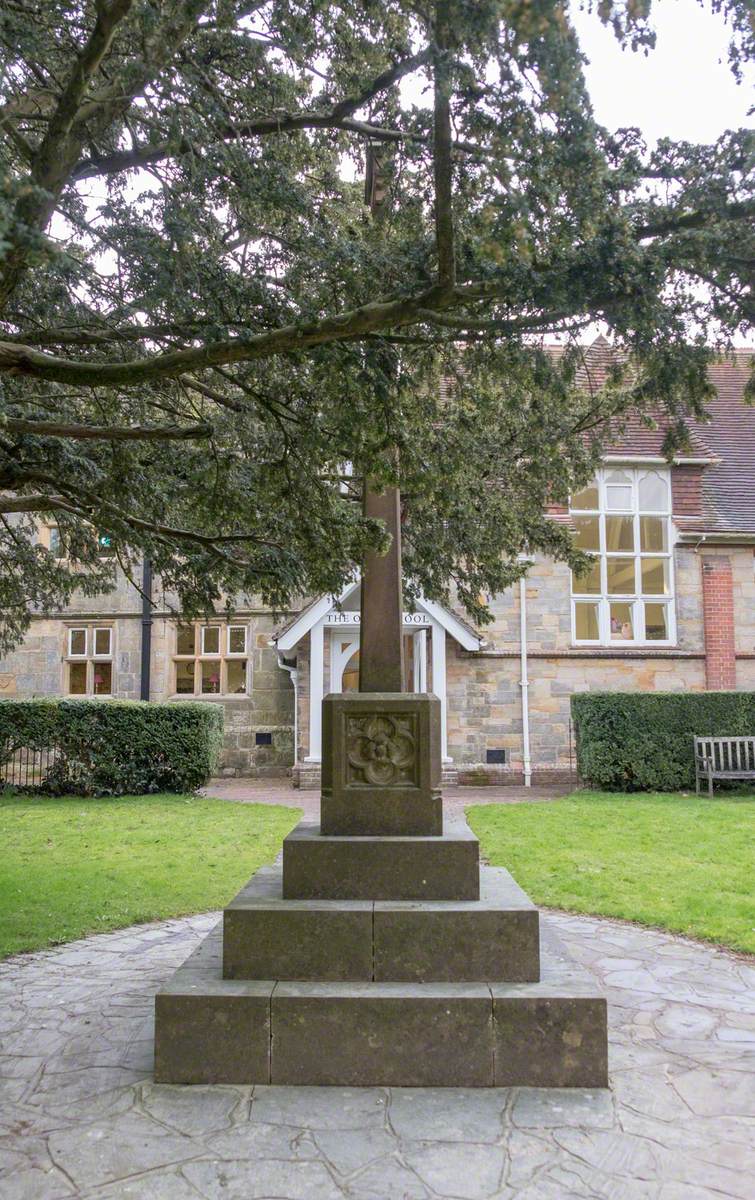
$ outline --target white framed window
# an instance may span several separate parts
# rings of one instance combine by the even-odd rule
[[[670,478],[668,471],[619,467],[600,470],[593,482],[572,497],[570,512],[576,532],[575,545],[596,558],[590,571],[581,577],[571,574],[572,638],[575,644],[604,646],[673,645],[676,638],[674,603]]]
[[[173,656],[174,694],[181,696],[248,695],[248,627],[240,623],[228,624],[215,622],[207,623],[178,624],[175,631],[175,651]]]
[[[68,647],[67,652],[69,658],[86,658],[88,645],[88,627],[72,627],[68,629]]]
[[[65,686],[66,694],[72,696],[109,696],[113,695],[114,673],[114,638],[112,626],[95,624],[69,626],[66,631],[66,649],[64,658]]]
[[[52,555],[59,560],[67,558],[68,551],[61,538],[59,526],[53,525],[45,526],[40,535],[41,544],[46,545]],[[98,554],[100,558],[109,558],[115,555],[115,544],[112,535],[105,533],[99,533],[97,538],[98,544]]]
[[[51,553],[56,559],[61,559],[65,557],[65,549],[62,542],[58,526],[49,526],[47,531],[49,539],[48,546]]]

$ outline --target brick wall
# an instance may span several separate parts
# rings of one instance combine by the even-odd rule
[[[706,687],[711,690],[732,689],[736,687],[736,669],[734,627],[734,602],[732,564],[728,555],[706,554],[701,557],[706,666]]]
[[[675,516],[684,517],[700,516],[702,509],[702,467],[693,465],[680,465],[674,467],[671,472],[672,500],[672,511]]]

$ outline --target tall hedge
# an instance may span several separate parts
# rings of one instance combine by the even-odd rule
[[[604,790],[627,791],[641,790],[672,791],[695,787],[693,736],[736,736],[755,735],[755,692],[649,693],[581,693],[571,696],[571,706],[576,735],[577,760],[580,776],[585,783]]]
[[[223,708],[218,704],[185,702],[158,704],[136,701],[35,699],[31,700],[0,700],[0,761],[7,760],[23,748],[42,751],[54,745],[57,749],[56,759],[43,778],[36,779],[36,790],[51,794],[72,794],[94,796],[192,791],[207,781],[216,766],[223,736]]]

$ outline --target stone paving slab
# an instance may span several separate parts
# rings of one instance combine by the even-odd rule
[[[10,959],[0,964],[0,1195],[3,1200],[64,1200],[68,1197],[146,1200],[413,1200],[752,1200],[755,1174],[755,961],[665,934],[583,916],[543,915],[544,934],[553,929],[609,996],[611,1090],[329,1088],[161,1086],[152,1081],[153,996],[218,919],[215,913],[95,936],[58,949]]]

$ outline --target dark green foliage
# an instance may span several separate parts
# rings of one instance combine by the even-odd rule
[[[223,734],[223,707],[204,703],[153,704],[140,702],[37,699],[24,701],[0,700],[0,762],[5,762],[20,748],[43,750],[54,745],[60,750],[53,765],[34,789],[50,794],[72,794],[99,796],[193,791],[207,781],[217,762]]]
[[[339,592],[385,530],[361,516],[361,480],[399,464],[407,589],[444,602],[451,588],[474,620],[490,619],[479,596],[500,593],[520,577],[524,549],[579,564],[567,529],[543,519],[543,508],[587,481],[599,459],[607,418],[667,413],[676,445],[685,441],[684,414],[700,413],[709,393],[707,360],[751,328],[754,237],[750,131],[730,129],[711,146],[662,139],[648,148],[636,129],[605,130],[593,118],[579,41],[565,4],[553,0],[435,0],[427,5],[370,0],[6,0],[0,7],[0,585],[0,654],[22,641],[32,612],[58,612],[75,593],[101,594],[146,557],[187,618],[223,606],[225,596],[253,595],[282,612],[296,596]],[[646,52],[655,38],[651,0],[584,0],[626,45]],[[583,383],[581,343],[595,321],[609,334],[621,362],[604,386]],[[752,0],[712,0],[730,23],[734,70],[752,53]],[[377,212],[364,202],[365,157],[379,143],[387,198]],[[36,541],[39,519],[57,525],[63,558]],[[115,557],[100,557],[96,533],[111,534]],[[564,351],[556,360],[539,345],[557,335]]]
[[[695,786],[693,738],[697,736],[745,736],[755,734],[755,692],[707,692],[703,693],[586,693],[571,696],[571,709],[576,731],[578,768],[581,777],[588,785],[615,791],[671,791]]]

